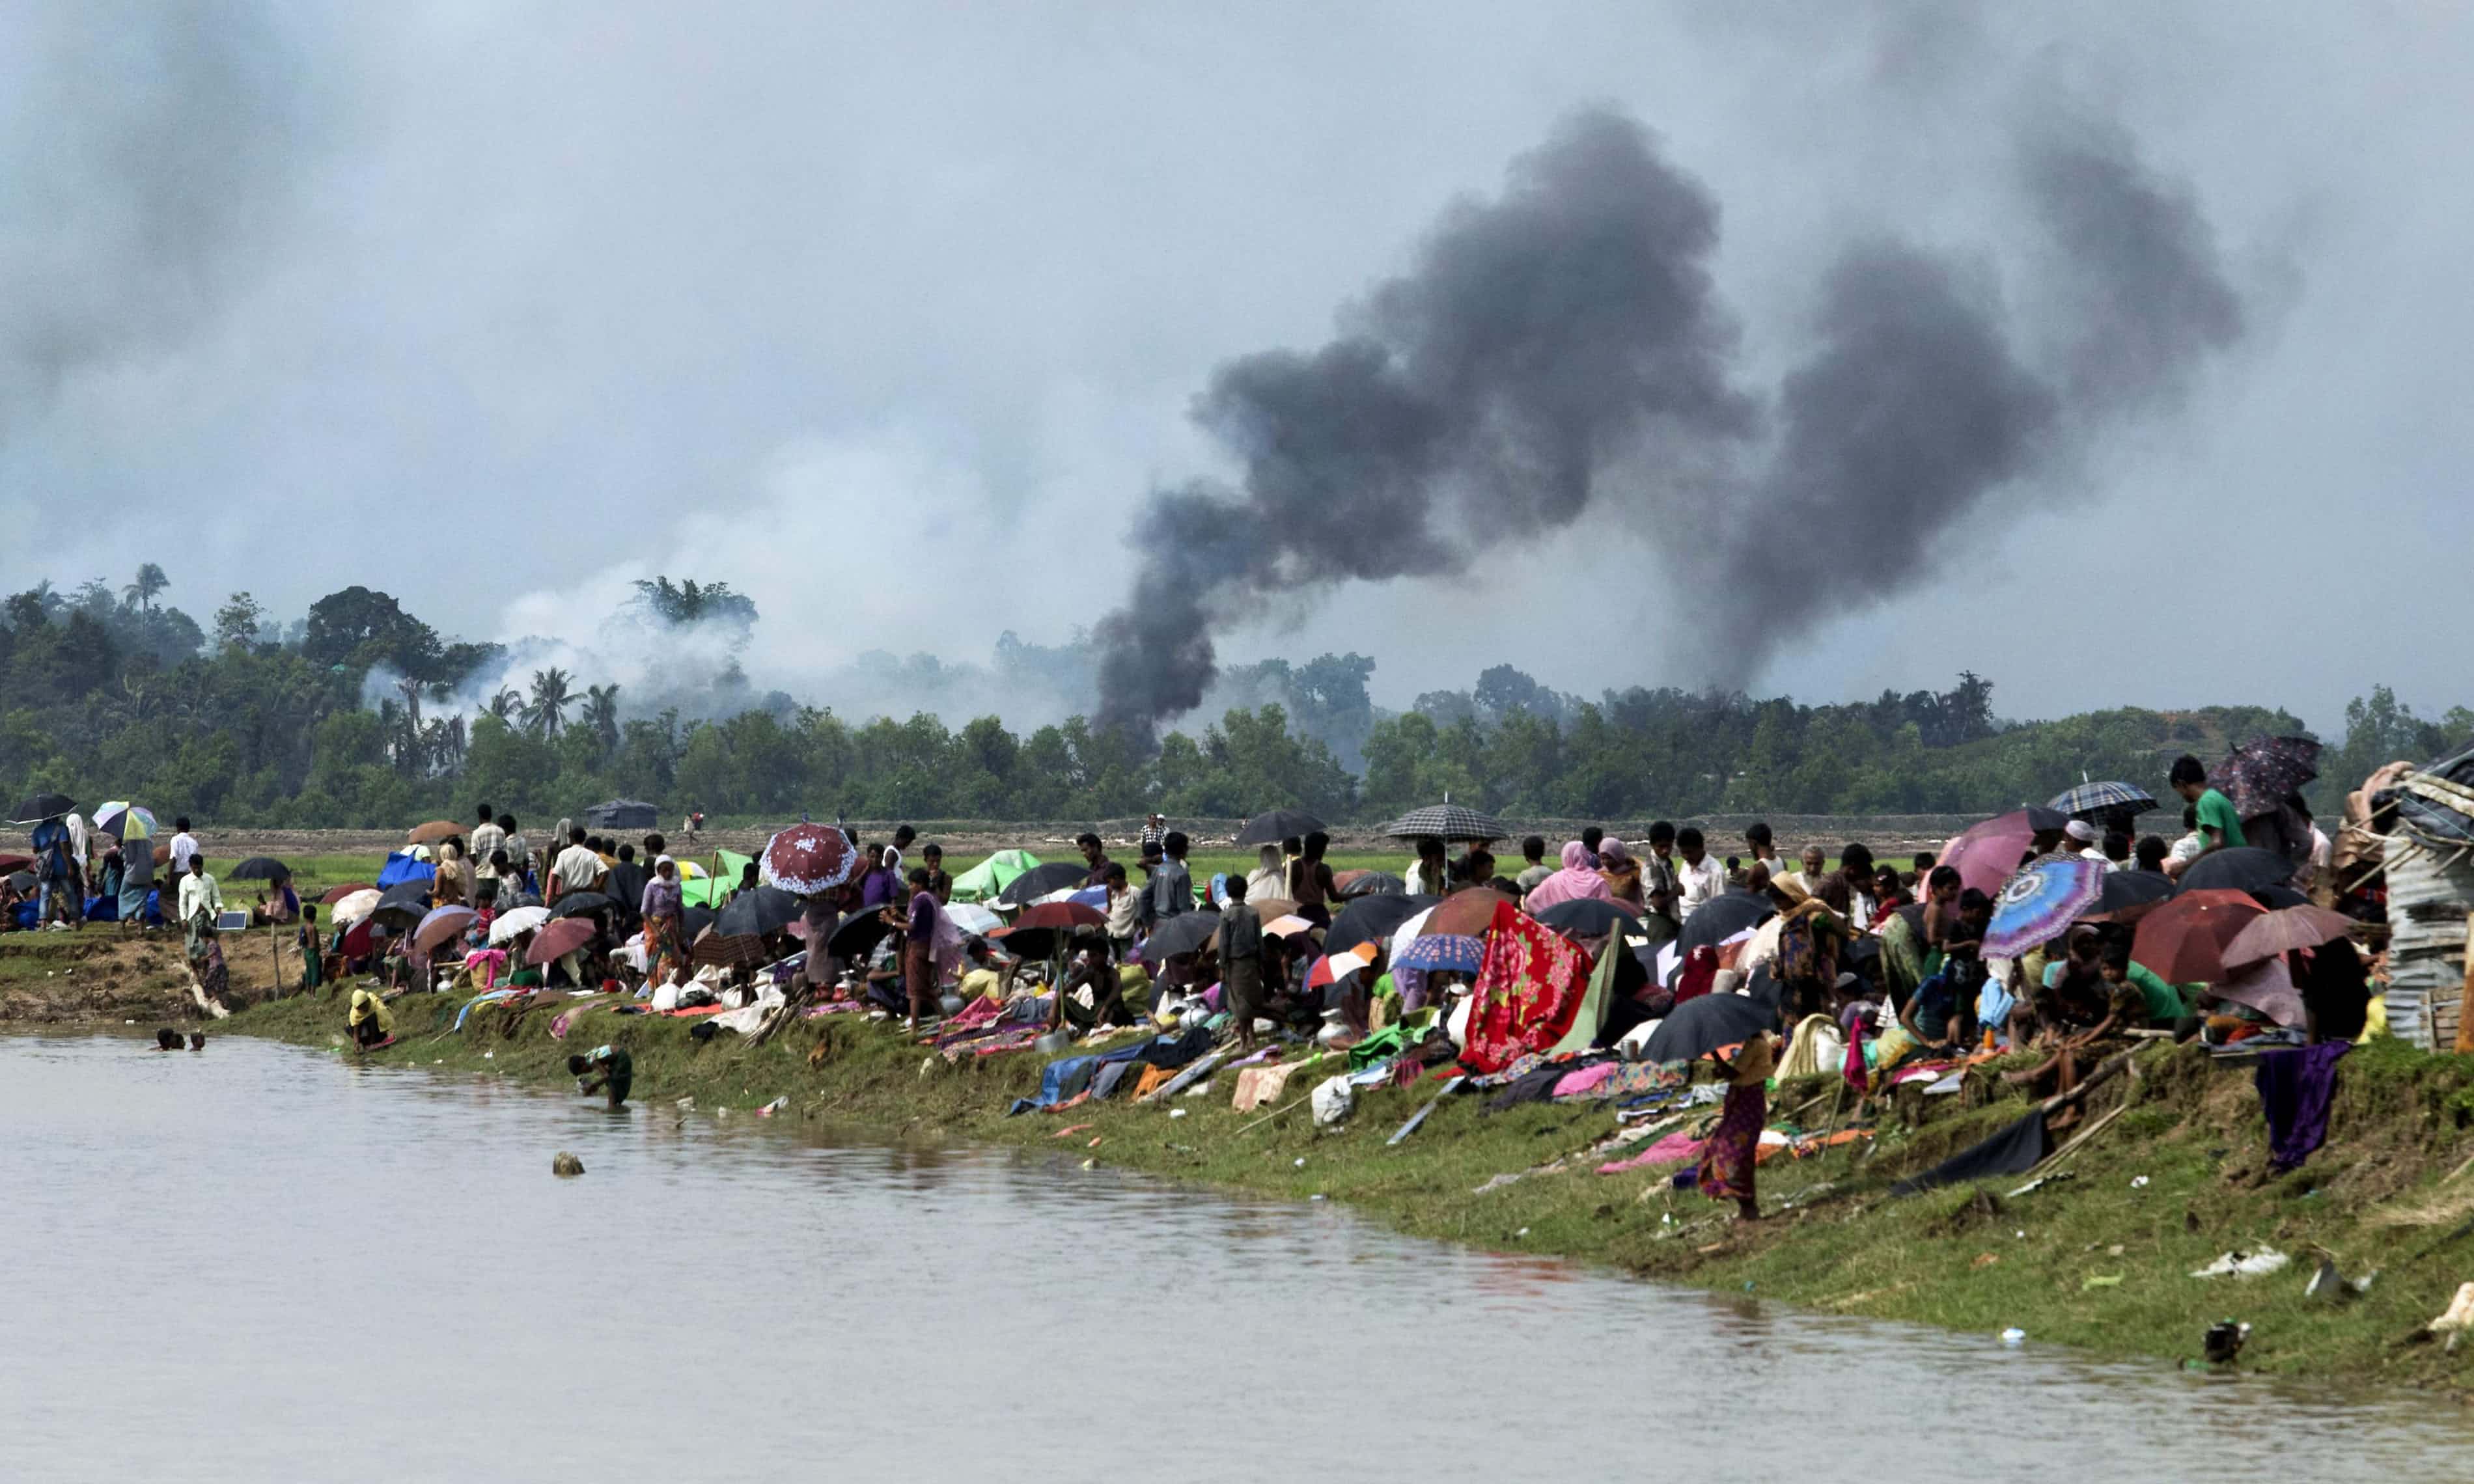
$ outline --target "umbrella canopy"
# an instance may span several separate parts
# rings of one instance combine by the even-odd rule
[[[1266,935],[1284,939],[1314,930],[1319,925],[1310,920],[1291,913],[1267,919],[1261,926]]]
[[[2294,862],[2279,853],[2253,847],[2217,849],[2198,858],[2184,873],[2180,882],[2184,889],[2224,889],[2249,891],[2286,884],[2295,874]]]
[[[762,937],[750,934],[726,934],[717,923],[704,931],[691,945],[691,959],[695,966],[756,967],[769,962],[770,955]]]
[[[1256,816],[1246,823],[1237,833],[1233,843],[1237,846],[1275,844],[1292,837],[1298,837],[1326,828],[1324,822],[1305,811],[1297,809],[1275,809]]]
[[[1089,874],[1088,868],[1080,863],[1052,863],[1033,867],[1018,874],[996,894],[995,902],[1001,909],[1023,906],[1050,894],[1080,887]]]
[[[416,902],[381,900],[367,914],[371,920],[386,922],[400,930],[408,930],[426,917],[429,909],[425,900]]]
[[[2060,935],[2100,899],[2107,871],[2103,863],[2074,857],[2050,861],[2017,874],[2005,884],[1998,899],[1983,941],[1981,953],[1991,958],[2015,958]]]
[[[0,853],[0,875],[9,875],[27,871],[35,862],[34,856],[14,853]]]
[[[958,929],[970,934],[984,935],[1005,926],[1004,919],[983,905],[957,901],[944,904],[943,913]]]
[[[478,915],[473,908],[458,905],[449,905],[435,908],[423,918],[413,934],[413,945],[420,953],[430,954],[467,929]]]
[[[560,898],[551,911],[553,919],[566,920],[580,918],[595,912],[613,909],[618,904],[605,894],[591,892],[577,892]]]
[[[1197,951],[1208,942],[1220,924],[1220,914],[1209,911],[1195,911],[1170,918],[1151,933],[1142,945],[1141,956],[1146,962],[1156,964],[1171,958]]]
[[[1307,980],[1307,988],[1326,987],[1348,974],[1364,969],[1371,963],[1374,953],[1372,945],[1361,945],[1357,947],[1327,955],[1318,960],[1310,971]]]
[[[333,920],[339,926],[356,923],[368,918],[377,906],[382,894],[375,889],[364,889],[347,895],[331,903]]]
[[[1275,919],[1295,913],[1298,905],[1295,901],[1275,897],[1247,898],[1247,905],[1254,909],[1267,924]],[[1104,901],[1094,904],[1104,908]]]
[[[2214,889],[2186,890],[2140,920],[2133,942],[2132,958],[2170,983],[2219,982],[2228,977],[2223,951],[2251,921],[2266,915],[2266,910],[2243,892]]]
[[[987,900],[1022,874],[1042,864],[1034,855],[1021,850],[1003,850],[995,852],[955,879],[952,895],[957,901],[974,902]]]
[[[589,807],[583,812],[582,821],[588,827],[599,829],[650,829],[656,826],[657,807],[646,802],[628,800],[613,800]]]
[[[1493,921],[1495,907],[1499,904],[1516,904],[1512,898],[1498,891],[1486,888],[1470,888],[1448,896],[1427,915],[1419,935],[1444,935],[1483,937]]]
[[[1699,946],[1715,946],[1777,915],[1775,907],[1764,895],[1729,892],[1697,905],[1685,922],[1676,941],[1679,957]]]
[[[1422,910],[1439,905],[1439,898],[1426,896],[1386,895],[1363,898],[1349,903],[1334,920],[1323,942],[1327,952],[1340,952],[1363,944],[1378,943],[1391,937],[1403,923]]]
[[[1694,1061],[1725,1046],[1740,1043],[1756,1033],[1774,1028],[1778,1013],[1766,999],[1732,993],[1700,994],[1674,1007],[1649,1038],[1640,1059],[1657,1064]]]
[[[12,815],[12,820],[19,823],[36,823],[71,812],[75,807],[74,801],[68,795],[57,793],[37,793],[20,801]]]
[[[859,869],[858,851],[841,830],[826,825],[805,824],[785,829],[771,836],[760,857],[760,882],[801,896],[813,895],[843,883]]]
[[[376,890],[374,883],[344,883],[329,889],[318,898],[319,904],[332,906],[359,892]]]
[[[1067,901],[1048,901],[1035,904],[1022,911],[1010,924],[1015,929],[1047,928],[1071,930],[1105,926],[1105,914],[1084,904]]]
[[[2054,798],[2050,808],[2071,817],[2084,817],[2122,810],[2133,816],[2155,809],[2156,802],[2152,795],[2128,783],[2117,781],[2099,781],[2080,784]]]
[[[292,874],[290,868],[279,859],[262,856],[254,856],[243,861],[228,874],[229,878],[236,880],[262,879],[272,881],[288,880]]]
[[[2295,792],[2317,777],[2321,744],[2306,737],[2263,737],[2235,747],[2230,754],[2210,772],[2209,782],[2231,798],[2240,815],[2246,819],[2275,810],[2289,793]]]
[[[552,920],[546,908],[533,906],[516,908],[494,917],[489,932],[489,943],[493,945],[503,945],[523,933],[537,930]]]
[[[1628,904],[1605,898],[1570,898],[1540,909],[1536,915],[1538,921],[1552,929],[1575,939],[1600,938],[1619,929],[1637,925],[1638,920]]]
[[[2296,950],[2348,938],[2353,920],[2328,909],[2307,904],[2268,911],[2246,923],[2223,949],[2222,961],[2229,969],[2238,969]]]
[[[1414,938],[1406,949],[1394,958],[1394,968],[1430,970],[1448,970],[1474,973],[1482,967],[1485,940],[1476,936],[1452,934],[1429,934]]]
[[[804,899],[788,892],[771,887],[761,886],[737,898],[722,909],[713,926],[715,932],[727,936],[751,935],[759,937],[781,930],[801,917],[805,909]]]
[[[1448,842],[1485,842],[1509,838],[1510,830],[1497,820],[1461,805],[1445,803],[1416,809],[1386,826],[1383,833],[1394,838],[1436,837]]]
[[[1348,900],[1376,896],[1404,894],[1406,890],[1405,880],[1400,876],[1377,871],[1361,869],[1337,874],[1334,878],[1335,893],[1340,899]]]
[[[391,908],[408,906],[419,907],[424,915],[430,903],[431,883],[426,879],[400,882],[384,890],[381,894],[378,906]]]
[[[2305,1005],[2285,962],[2280,956],[2254,963],[2232,972],[2224,982],[2211,984],[2210,993],[2219,998],[2258,1009],[2280,1026],[2300,1027],[2306,1024]]]
[[[585,946],[594,939],[597,929],[592,921],[580,917],[553,920],[540,928],[525,955],[525,964],[536,967],[543,966]]]
[[[837,927],[828,941],[828,951],[834,956],[846,961],[860,960],[868,954],[893,928],[881,912],[864,912],[846,917]]]
[[[2273,911],[2310,904],[2308,897],[2298,890],[2289,885],[2273,885],[2254,889],[2248,894],[2265,908]]]
[[[1977,824],[1946,844],[1936,863],[1958,870],[1964,886],[1996,897],[2011,874],[2017,870],[2041,827],[2031,820],[2031,810],[2017,810]],[[2064,828],[2067,821],[2049,809],[2042,812],[2060,821],[2045,828]]]
[[[419,845],[433,845],[449,838],[459,836],[466,832],[466,826],[457,822],[443,820],[432,820],[415,827],[407,833],[408,843]]]
[[[682,913],[682,937],[691,944],[704,929],[712,924],[718,916],[717,909],[707,906],[687,906]]]
[[[2147,911],[2173,897],[2177,890],[2175,883],[2161,873],[2134,870],[2118,870],[2106,873],[2098,898],[2093,909],[2083,915],[2085,919],[2126,922],[2134,922]]]
[[[94,817],[94,826],[100,832],[113,836],[123,841],[151,839],[158,833],[158,822],[148,809],[123,802],[109,802],[100,806]]]

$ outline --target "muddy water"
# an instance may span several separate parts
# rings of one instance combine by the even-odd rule
[[[1048,1158],[903,1148],[640,1109],[618,1117],[538,1091],[340,1065],[327,1056],[237,1039],[169,1056],[120,1037],[0,1039],[0,1226],[14,1271],[0,1302],[0,1479],[1046,1479],[1111,1472],[1166,1479],[1820,1478],[1873,1472],[1897,1481],[2474,1478],[2474,1430],[2438,1400],[2335,1405],[2267,1386],[2083,1363],[2032,1347],[1767,1309],[1568,1268],[1403,1241],[1333,1209],[1203,1197]],[[568,1182],[547,1173],[555,1150],[578,1152],[590,1173]]]

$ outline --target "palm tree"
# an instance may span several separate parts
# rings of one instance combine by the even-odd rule
[[[490,715],[512,728],[521,721],[524,708],[522,692],[513,687],[505,687],[497,692],[485,706],[484,710]]]
[[[534,672],[531,683],[532,694],[529,711],[529,722],[545,739],[554,740],[566,720],[564,711],[575,699],[570,687],[571,676],[561,668],[553,667],[546,670]]]
[[[615,751],[618,741],[618,682],[605,685],[593,685],[588,687],[581,716],[581,722],[594,732],[604,753]]]
[[[123,589],[123,600],[133,607],[150,610],[155,597],[168,587],[168,579],[160,565],[151,562],[141,563],[133,582]]]

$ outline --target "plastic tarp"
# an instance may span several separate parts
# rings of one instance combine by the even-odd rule
[[[716,863],[707,875],[694,877],[682,875],[682,899],[684,905],[719,908],[737,887],[745,868],[755,857],[727,850],[716,850]]]
[[[375,884],[381,890],[411,880],[435,880],[436,868],[427,861],[417,859],[407,853],[398,852],[388,857]]]
[[[954,900],[968,902],[982,901],[993,897],[1021,874],[1041,865],[1041,861],[1027,851],[1019,850],[1004,850],[996,852],[955,879],[952,895]]]

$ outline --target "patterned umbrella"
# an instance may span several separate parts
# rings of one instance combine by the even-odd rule
[[[2017,874],[2003,886],[1983,941],[1982,953],[1991,958],[2016,958],[2033,947],[2061,935],[2083,913],[2091,909],[2102,896],[2106,868],[2102,863],[2074,858],[2048,862]]]
[[[691,962],[698,966],[757,967],[768,962],[770,956],[761,936],[746,934],[724,934],[716,923],[699,936],[691,945]]]
[[[100,806],[94,817],[94,826],[100,832],[117,837],[123,841],[150,839],[157,835],[158,824],[151,811],[125,802],[109,802]]]
[[[1449,970],[1475,973],[1483,963],[1484,942],[1481,937],[1460,934],[1431,934],[1414,939],[1407,949],[1394,959],[1395,969],[1433,970]]]
[[[2133,816],[2153,810],[2158,805],[2153,796],[2130,784],[2117,781],[2101,781],[2081,784],[2054,798],[2050,807],[2068,816],[2084,817],[2113,811],[2124,811]]]
[[[780,831],[769,838],[760,860],[760,881],[804,897],[826,891],[848,880],[859,864],[857,851],[843,832],[828,825],[805,824]]]
[[[1372,944],[1363,944],[1354,947],[1319,959],[1308,973],[1307,988],[1328,987],[1339,978],[1365,969],[1372,962],[1375,952]]]
[[[1496,819],[1457,804],[1445,803],[1418,808],[1386,826],[1384,832],[1394,838],[1436,837],[1448,842],[1484,842],[1509,838],[1510,830]]]
[[[2274,811],[2286,797],[2316,778],[2321,743],[2307,738],[2288,736],[2260,738],[2238,746],[2210,774],[2210,782],[2227,794],[2244,819]]]

